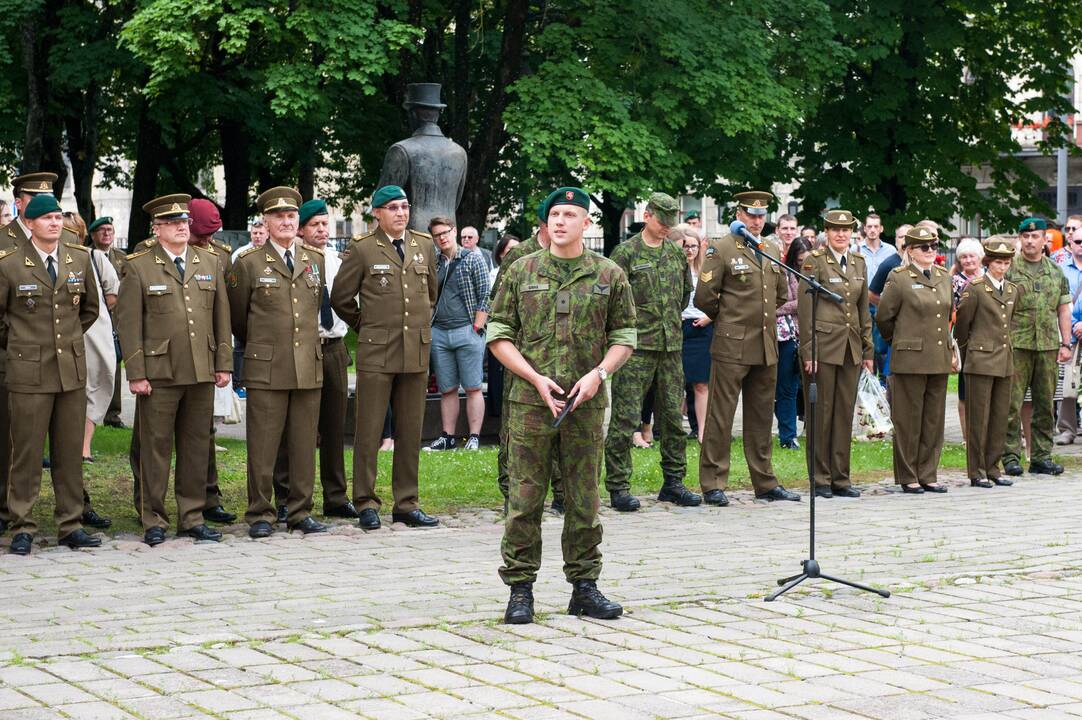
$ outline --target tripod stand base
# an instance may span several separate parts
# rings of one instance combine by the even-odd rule
[[[765,598],[768,603],[795,587],[805,580],[811,578],[820,578],[860,590],[877,594],[884,598],[890,598],[890,592],[821,573],[820,567],[817,561],[813,559],[802,560],[802,573],[778,580],[778,585],[783,587]]]

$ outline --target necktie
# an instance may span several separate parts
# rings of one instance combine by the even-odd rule
[[[47,257],[47,271],[54,285],[57,279],[57,273],[54,259],[51,255]]]
[[[931,279],[931,274],[929,269],[926,269],[922,271],[924,275],[927,279]]]
[[[183,258],[179,257],[174,258],[174,264],[176,267],[182,281],[184,279],[185,269]]]
[[[292,259],[291,250],[286,250],[284,254],[284,258],[288,269],[291,274],[294,272],[294,264]]]
[[[393,241],[393,244],[401,260],[404,262],[404,257],[403,240],[399,239]]]
[[[320,323],[323,328],[329,331],[332,327],[334,323],[329,297],[328,289],[325,286],[322,293],[322,298],[320,312]]]
[[[847,256],[843,255],[840,258],[840,263],[843,273],[845,272],[847,267],[847,262],[846,257]]]

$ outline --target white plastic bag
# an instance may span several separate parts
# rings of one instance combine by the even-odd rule
[[[882,439],[890,435],[893,429],[889,404],[885,393],[877,378],[866,369],[862,369],[858,384],[856,407],[857,422],[858,428],[854,436],[860,440]]]

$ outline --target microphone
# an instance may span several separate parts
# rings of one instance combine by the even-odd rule
[[[747,230],[747,226],[742,222],[737,220],[731,223],[729,227],[731,233],[743,239],[749,247],[757,248],[761,246],[761,240],[753,235]]]

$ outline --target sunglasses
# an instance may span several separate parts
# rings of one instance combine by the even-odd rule
[[[1071,240],[1070,242],[1073,244],[1078,245],[1082,245],[1082,239],[1078,239],[1080,240]]]
[[[1074,232],[1078,230],[1079,230],[1079,226],[1074,226],[1068,225],[1064,227],[1064,231]]]
[[[909,248],[912,251],[918,251],[922,250],[927,251],[936,251],[936,246],[929,244],[922,244],[918,245],[910,245]]]

